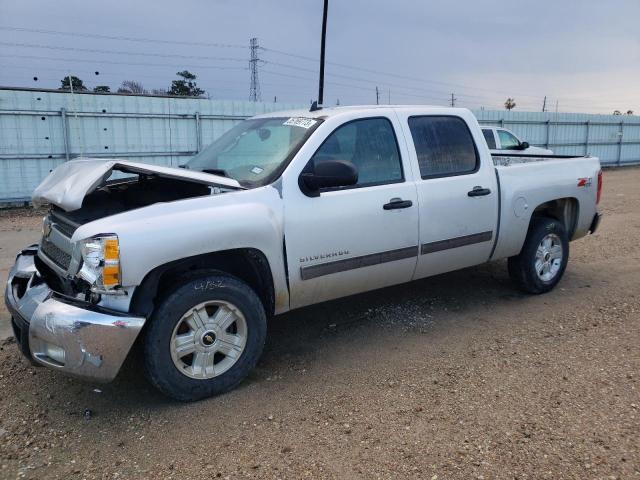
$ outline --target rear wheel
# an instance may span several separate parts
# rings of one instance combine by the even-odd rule
[[[533,219],[525,242],[519,255],[509,258],[508,267],[510,276],[520,289],[526,292],[536,294],[544,293],[554,288],[562,277],[567,265],[569,254],[569,242],[563,224],[554,219],[542,217]]]
[[[152,384],[165,394],[173,398],[184,401],[192,401],[226,392],[241,382],[255,365],[260,357],[266,337],[266,318],[263,306],[253,290],[237,278],[223,274],[187,277],[176,290],[161,303],[152,316],[144,341],[144,353],[147,376]]]

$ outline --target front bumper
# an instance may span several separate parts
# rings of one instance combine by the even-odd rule
[[[74,376],[93,381],[107,382],[114,379],[145,322],[145,318],[132,316],[103,308],[87,302],[63,296],[51,290],[38,272],[34,260],[38,247],[30,247],[19,254],[9,275],[5,296],[5,302],[12,316],[12,324],[15,335],[23,354],[38,363]]]

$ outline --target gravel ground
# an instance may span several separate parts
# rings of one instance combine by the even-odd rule
[[[606,215],[599,233],[571,244],[571,259],[565,277],[556,290],[540,297],[517,293],[508,280],[504,261],[300,310],[272,320],[265,355],[251,377],[230,394],[193,404],[178,404],[165,399],[150,388],[139,373],[139,360],[131,358],[125,373],[109,386],[88,385],[28,364],[9,340],[0,348],[0,478],[256,478],[579,479],[640,478],[640,245],[640,168],[606,172],[602,210]],[[13,239],[37,237],[38,219],[3,215],[0,221],[1,266],[20,247]]]

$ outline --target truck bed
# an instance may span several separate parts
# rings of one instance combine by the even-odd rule
[[[575,211],[576,219],[575,224],[569,234],[572,241],[587,234],[596,211],[596,199],[598,176],[600,165],[598,158],[587,156],[583,157],[560,155],[541,156],[500,154],[492,154],[500,192],[498,238],[493,258],[503,258],[515,255],[520,251],[528,230],[529,220],[536,208],[548,202],[570,199]]]
[[[508,166],[516,164],[523,164],[537,162],[542,162],[561,159],[589,159],[593,157],[587,156],[555,155],[538,155],[516,154],[508,153],[510,154],[499,154],[491,153],[495,167],[496,166]]]

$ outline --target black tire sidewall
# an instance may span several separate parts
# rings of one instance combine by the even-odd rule
[[[569,241],[564,226],[559,221],[549,218],[540,218],[534,220],[531,228],[519,257],[520,268],[522,268],[523,280],[526,282],[527,290],[537,293],[544,293],[554,288],[561,279],[567,266],[569,255]],[[558,272],[551,280],[547,281],[542,280],[538,275],[535,268],[536,254],[539,245],[543,238],[550,233],[556,234],[561,242],[563,253],[562,261]]]
[[[266,336],[266,318],[263,306],[255,292],[243,282],[234,277],[222,274],[189,277],[182,280],[179,287],[169,294],[155,310],[149,321],[150,323],[144,337],[144,357],[146,374],[151,383],[163,393],[175,399],[183,401],[192,401],[223,393],[233,388],[242,381],[256,364],[262,352]],[[226,301],[236,306],[243,314],[247,323],[247,341],[241,356],[231,368],[219,376],[205,380],[192,379],[181,373],[173,362],[170,350],[170,343],[175,326],[185,313],[196,305],[211,300],[219,300]]]

